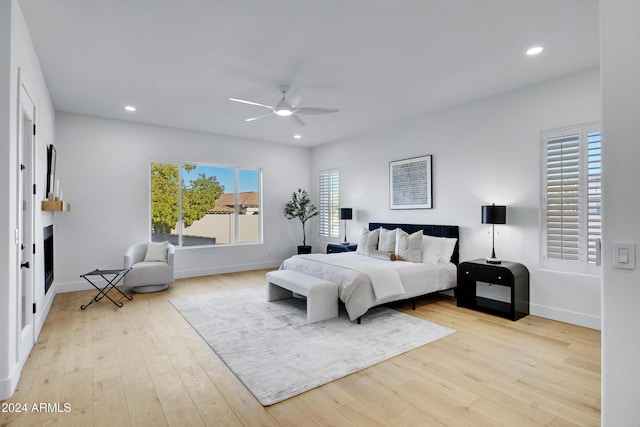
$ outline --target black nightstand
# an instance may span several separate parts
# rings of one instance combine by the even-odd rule
[[[357,250],[357,244],[345,243],[331,243],[327,245],[326,254],[335,253],[353,251]]]
[[[514,262],[504,261],[500,264],[488,264],[484,258],[461,263],[458,267],[458,281],[456,293],[458,307],[470,308],[510,319],[514,321],[529,314],[529,271],[524,265]],[[510,302],[498,301],[476,295],[476,282],[481,282],[503,286],[510,287]]]

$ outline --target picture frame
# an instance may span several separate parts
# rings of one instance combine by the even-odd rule
[[[393,161],[389,162],[389,203],[390,209],[433,209],[432,188],[432,155],[423,156]]]
[[[52,196],[53,196],[55,189],[55,181],[56,169],[57,153],[55,148],[51,143],[47,147],[47,176],[46,191],[45,198],[53,200]]]

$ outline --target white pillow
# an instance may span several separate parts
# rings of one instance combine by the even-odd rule
[[[422,238],[421,250],[422,254],[422,263],[432,263],[434,264],[438,262],[440,258],[442,250],[442,244],[441,239],[436,237],[427,235],[423,235]]]
[[[363,230],[361,235],[357,246],[356,253],[360,254],[367,255],[372,251],[376,249],[378,245],[379,229],[371,231],[363,227]]]
[[[168,240],[163,242],[148,242],[144,262],[155,261],[160,261],[167,262],[167,254]]]
[[[446,263],[451,262],[451,258],[454,251],[457,240],[457,238],[448,238],[442,237],[444,238],[439,238],[442,240],[441,249],[441,253],[439,258],[439,262]]]
[[[422,253],[421,249],[423,232],[420,230],[410,235],[402,229],[396,229],[396,237],[395,254],[397,259],[400,260],[418,263],[422,261]]]
[[[378,244],[378,250],[386,252],[395,253],[396,235],[396,230],[388,230],[383,228],[379,228],[380,232]]]
[[[430,236],[423,236],[422,253],[422,262],[426,262],[435,263],[440,262],[445,263],[449,263],[457,242],[457,238],[450,238]]]

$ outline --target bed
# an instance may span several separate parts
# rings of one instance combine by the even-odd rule
[[[458,226],[381,223],[370,223],[368,227],[369,232],[387,235],[398,228],[415,239],[425,235],[444,239],[422,238],[423,243],[421,257],[430,253],[429,260],[421,258],[421,262],[417,262],[414,255],[413,262],[402,260],[392,260],[387,247],[383,247],[383,240],[379,239],[380,248],[367,252],[363,246],[366,240],[362,235],[358,247],[358,252],[348,252],[325,254],[296,255],[284,261],[280,268],[299,272],[339,284],[339,295],[351,320],[359,320],[370,308],[395,301],[406,300],[456,287],[456,273],[459,260]],[[432,257],[431,249],[423,245],[445,245],[445,240],[450,247],[445,259]]]

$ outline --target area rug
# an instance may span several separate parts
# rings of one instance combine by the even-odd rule
[[[173,305],[251,392],[266,407],[449,335],[456,331],[385,307],[372,308],[363,318],[361,325],[350,321],[342,305],[339,317],[311,324],[306,323],[306,300],[293,298],[271,302],[266,302],[266,288],[262,286],[169,300]]]

